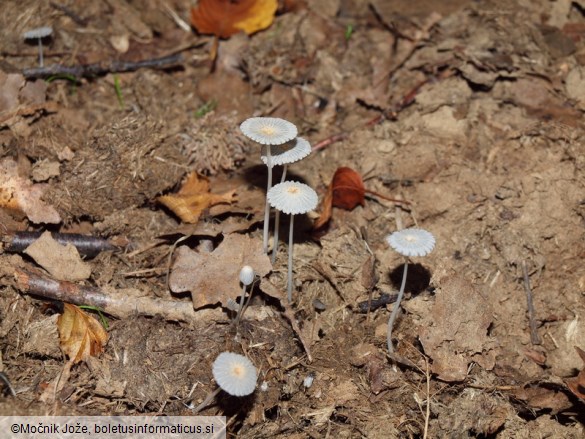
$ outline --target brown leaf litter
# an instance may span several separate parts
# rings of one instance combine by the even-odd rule
[[[495,362],[495,341],[488,336],[488,327],[492,324],[491,305],[470,282],[455,274],[449,274],[438,279],[436,283],[437,287],[435,301],[428,315],[423,318],[422,326],[419,333],[420,340],[426,353],[433,359],[432,370],[441,379],[447,381],[463,381],[467,377],[469,364],[472,360],[487,370],[493,369]]]
[[[176,258],[173,263],[169,279],[170,290],[176,293],[187,292],[191,293],[194,308],[197,309],[207,305],[215,305],[219,303],[226,307],[228,299],[236,300],[241,294],[241,289],[239,283],[239,273],[242,266],[247,265],[251,266],[257,275],[262,277],[269,273],[272,268],[269,258],[263,251],[261,242],[245,235],[235,234],[226,235],[219,246],[212,253],[199,253],[183,245],[176,250]]]
[[[157,198],[157,201],[167,207],[181,219],[184,223],[194,224],[198,222],[200,217],[204,210],[212,206],[225,203],[229,204],[233,202],[235,197],[235,189],[221,194],[215,194],[210,192],[210,188],[209,179],[192,172],[184,180],[179,191],[175,194],[164,195]]]
[[[76,248],[71,244],[62,245],[53,239],[50,232],[45,232],[26,249],[25,253],[34,259],[36,263],[45,269],[55,278],[59,280],[72,281],[78,281],[88,279],[91,274],[91,266],[82,260]]]

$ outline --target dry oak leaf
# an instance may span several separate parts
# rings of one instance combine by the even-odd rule
[[[272,24],[278,5],[278,0],[200,0],[197,6],[191,9],[191,22],[200,34],[212,34],[223,39],[242,31],[249,35],[260,30],[266,29]]]
[[[183,222],[191,224],[197,223],[203,211],[204,210],[214,205],[224,203],[232,203],[235,199],[235,190],[229,191],[222,194],[214,194],[210,193],[210,186],[208,178],[198,175],[195,171],[187,176],[178,193],[158,197],[157,201],[167,207],[180,218]]]
[[[248,265],[252,267],[257,275],[262,277],[269,273],[272,268],[269,257],[263,252],[262,242],[253,240],[247,235],[231,234],[226,236],[217,248],[211,253],[199,253],[186,246],[180,246],[177,250],[177,256],[173,264],[169,280],[170,291],[177,293],[190,291],[194,308],[197,309],[207,305],[214,305],[221,302],[225,307],[229,298],[236,300],[241,294],[241,287],[239,281],[239,273],[243,265]]]
[[[60,338],[60,342],[62,350],[69,358],[72,363],[77,363],[85,360],[91,356],[96,356],[103,352],[108,336],[101,324],[92,316],[88,314],[75,305],[64,303],[64,313],[59,317],[57,322]]]
[[[41,198],[47,186],[43,184],[33,184],[28,180],[19,176],[17,163],[13,160],[9,158],[5,158],[0,161],[0,207],[6,209],[11,213],[18,216],[24,215],[32,222],[36,224],[41,223],[45,223],[56,224],[62,221],[57,211],[51,206],[42,201]]]

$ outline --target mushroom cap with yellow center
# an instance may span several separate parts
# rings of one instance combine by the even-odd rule
[[[267,196],[270,205],[282,212],[293,215],[306,213],[316,208],[318,201],[318,197],[315,191],[307,185],[299,182],[291,181],[287,181],[276,185],[269,190]]]
[[[290,122],[280,118],[266,117],[255,117],[245,120],[240,126],[242,133],[251,139],[261,144],[268,145],[281,145],[293,139],[297,136],[298,131],[296,126]]]

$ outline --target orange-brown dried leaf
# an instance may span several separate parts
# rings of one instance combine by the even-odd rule
[[[92,316],[88,314],[75,305],[64,303],[64,313],[59,316],[57,323],[60,336],[60,344],[63,351],[69,358],[74,363],[86,360],[90,356],[97,356],[103,351],[108,338],[107,333],[99,322]]]
[[[208,179],[193,172],[186,179],[178,193],[158,197],[157,201],[167,207],[180,218],[183,222],[191,224],[197,223],[203,211],[211,206],[223,203],[230,203],[234,201],[235,195],[235,190],[229,191],[222,194],[213,194],[209,192],[210,188]]]
[[[331,183],[333,194],[332,202],[333,206],[349,210],[355,208],[358,204],[364,206],[365,204],[365,193],[366,191],[361,176],[355,171],[347,167],[341,167],[336,170]]]
[[[567,385],[573,394],[582,399],[585,399],[585,366],[579,373],[576,377],[567,379],[566,382]],[[576,346],[575,348],[585,365],[585,351]]]
[[[313,226],[314,230],[318,229],[327,223],[331,217],[333,206],[349,210],[353,209],[359,204],[365,206],[365,188],[361,176],[355,171],[347,167],[341,167],[336,170],[322,204],[322,213]]]
[[[272,24],[278,5],[278,0],[200,0],[197,6],[191,9],[191,22],[200,34],[212,34],[222,38],[227,38],[236,33],[243,31],[249,35],[260,30],[265,29]]]

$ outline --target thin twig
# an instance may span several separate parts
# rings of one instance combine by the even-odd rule
[[[59,281],[24,270],[15,270],[16,286],[24,293],[79,305],[89,305],[99,308],[104,312],[118,318],[125,318],[139,315],[152,316],[159,316],[168,320],[177,321],[192,322],[196,320],[196,315],[191,302],[175,300],[164,300],[156,298],[140,296],[129,298],[127,290],[104,292],[97,288],[78,285],[74,283],[65,281]]]
[[[312,148],[312,152],[314,152],[324,148],[332,144],[345,139],[348,137],[348,133],[340,133],[331,136],[315,144]]]
[[[151,68],[164,69],[179,66],[185,61],[181,53],[163,57],[134,62],[128,61],[113,61],[105,63],[97,63],[85,65],[68,66],[57,64],[41,67],[30,68],[24,69],[22,73],[24,77],[28,79],[39,78],[45,78],[57,75],[69,75],[77,78],[84,77],[91,77],[103,75],[110,73],[119,73],[135,71],[141,68]]]
[[[428,358],[425,355],[425,364],[426,386],[426,392],[427,396],[426,405],[425,424],[423,438],[424,439],[428,438],[428,431],[430,416],[430,397],[431,399],[430,390],[430,375]]]
[[[529,320],[530,332],[531,343],[534,345],[541,345],[541,340],[538,331],[533,302],[532,293],[530,285],[530,281],[525,261],[523,259],[522,263],[522,267],[524,280],[524,287],[526,294]]]

